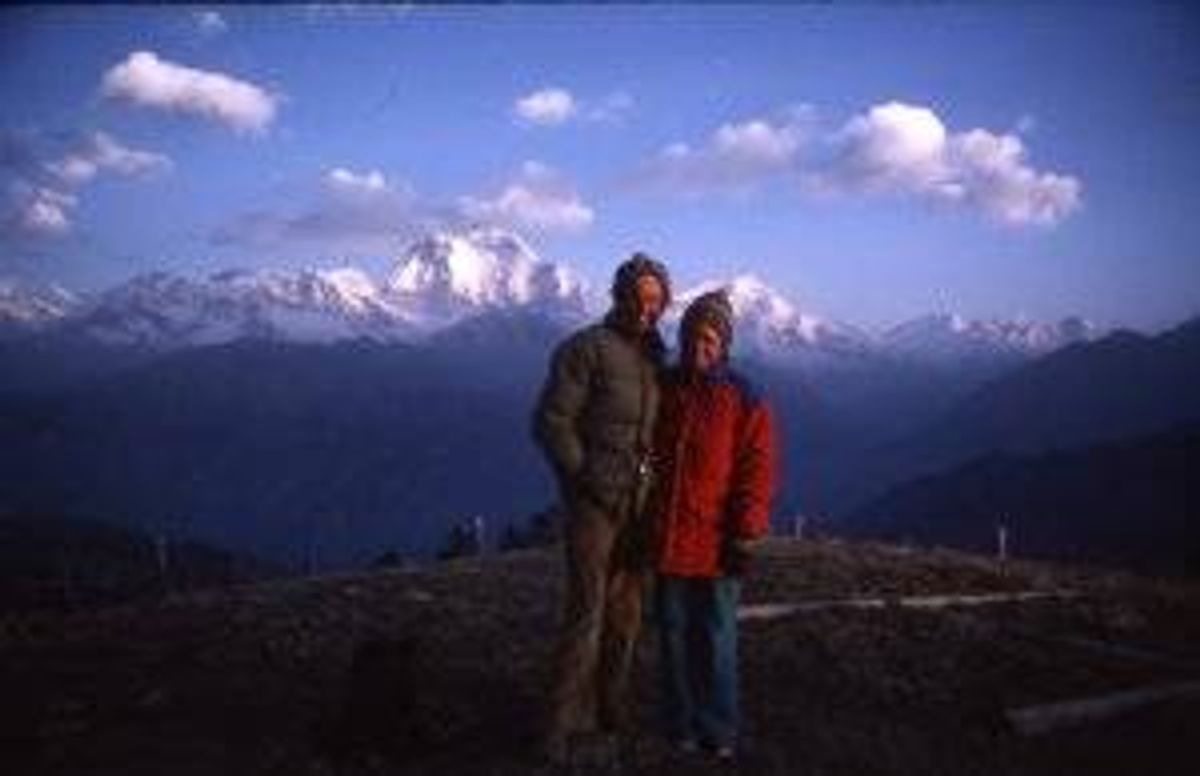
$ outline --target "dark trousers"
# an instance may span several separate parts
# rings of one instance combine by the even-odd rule
[[[735,744],[739,720],[737,661],[737,611],[740,583],[737,577],[697,578],[658,575],[655,595],[655,614],[659,630],[662,712],[666,735],[676,740],[698,740],[718,746]]]
[[[600,731],[618,732],[627,728],[631,715],[627,696],[641,621],[646,574],[645,529],[635,514],[632,495],[610,510],[584,497],[569,498],[566,531],[566,587],[562,629],[557,652],[555,684],[552,692],[550,732],[551,741],[562,743],[573,734]]]

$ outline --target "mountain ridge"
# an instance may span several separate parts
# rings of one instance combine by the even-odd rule
[[[1115,564],[1154,573],[1200,575],[1200,529],[1190,523],[1189,507],[1200,495],[1190,469],[1200,457],[1200,413],[1193,419],[1149,434],[1036,453],[993,452],[970,459],[942,472],[901,483],[839,521],[837,530],[843,535],[889,541],[906,540],[976,551],[995,550],[999,526],[1006,529],[1009,551],[1028,557]]]
[[[1200,317],[1153,336],[1117,330],[1094,342],[1079,342],[1011,368],[967,388],[917,423],[860,451],[853,481],[838,484],[839,489],[858,488],[856,498],[839,499],[835,512],[845,515],[899,482],[930,475],[971,458],[991,453],[1034,454],[1058,448],[1080,447],[1153,432],[1200,416]],[[854,483],[870,483],[869,487],[856,487]]]
[[[159,271],[141,274],[95,295],[76,295],[57,287],[33,287],[15,282],[0,283],[0,329],[16,335],[58,330],[110,344],[168,349],[225,342],[241,338],[269,338],[301,342],[328,342],[364,337],[381,341],[417,342],[473,317],[507,309],[552,316],[569,328],[601,313],[588,283],[566,264],[541,258],[517,232],[477,224],[465,229],[430,232],[411,242],[381,279],[353,265],[289,270],[224,269],[201,277]],[[858,369],[861,361],[881,358],[995,369],[1095,336],[1091,325],[1075,317],[1050,325],[1022,319],[971,321],[952,315],[925,315],[875,334],[801,309],[755,274],[743,272],[724,280],[708,280],[681,291],[664,324],[673,329],[685,304],[700,293],[723,286],[731,294],[742,347],[749,353],[788,362],[801,369]]]

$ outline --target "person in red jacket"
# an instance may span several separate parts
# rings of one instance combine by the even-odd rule
[[[668,737],[684,751],[704,746],[724,760],[735,756],[739,723],[737,660],[737,606],[741,576],[746,572],[753,545],[767,533],[776,480],[776,445],[772,412],[760,393],[727,363],[733,337],[732,308],[724,292],[702,294],[687,307],[680,326],[680,363],[664,374],[655,443],[655,493],[656,563],[655,615],[658,623],[664,723]]]

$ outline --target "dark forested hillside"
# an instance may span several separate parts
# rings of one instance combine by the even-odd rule
[[[43,609],[76,609],[252,580],[279,573],[279,569],[249,556],[226,552],[168,534],[149,535],[101,521],[64,518],[52,515],[0,515],[0,611]]]
[[[549,476],[530,441],[528,417],[534,398],[532,384],[496,386],[482,367],[477,381],[447,373],[448,367],[418,348],[360,342],[326,346],[245,342],[182,351],[103,379],[75,384],[65,391],[7,399],[0,411],[0,507],[74,514],[108,514],[136,526],[181,525],[189,533],[226,546],[245,548],[287,562],[316,554],[320,563],[358,562],[389,546],[420,553],[435,548],[450,521],[482,512],[492,521],[527,515],[553,499]]]
[[[850,516],[838,526],[846,534],[986,550],[996,549],[999,525],[1006,526],[1010,551],[1023,555],[1106,562],[1161,572],[1200,574],[1200,481],[1196,477],[1200,451],[1200,423],[1190,423],[1156,434],[1115,442],[1036,455],[996,453],[979,457],[948,471],[898,486]]]
[[[1168,426],[1200,418],[1200,319],[1193,319],[1169,331],[1153,336],[1119,331],[1092,343],[1077,343],[1023,365],[984,384],[935,419],[893,441],[858,453],[852,477],[858,484],[848,488],[853,497],[841,501],[839,512],[849,513],[892,486],[916,477],[935,474],[972,458],[994,452],[1027,454],[1087,445],[1154,433]]]

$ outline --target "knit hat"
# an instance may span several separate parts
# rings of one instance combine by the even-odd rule
[[[656,278],[662,286],[664,296],[663,301],[663,310],[670,306],[671,298],[671,285],[668,271],[664,265],[643,252],[635,252],[632,257],[621,264],[615,272],[611,288],[611,293],[614,306],[620,309],[631,309],[636,307],[636,289],[638,279],[647,274]]]
[[[711,326],[721,338],[724,353],[728,355],[733,339],[733,309],[725,289],[717,289],[700,295],[689,304],[683,315],[680,327],[681,349],[686,345],[687,339],[696,326],[703,323]]]

